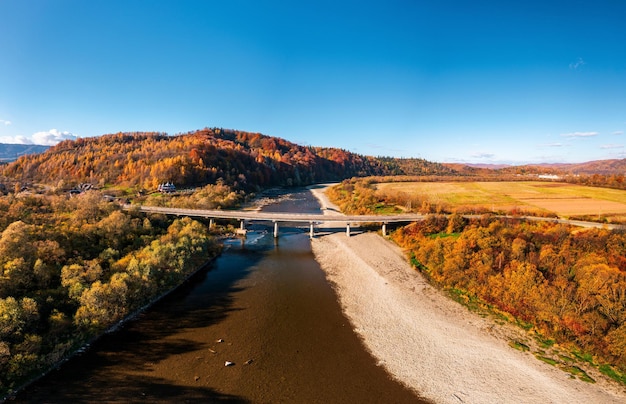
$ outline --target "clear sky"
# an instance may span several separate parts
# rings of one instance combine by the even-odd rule
[[[377,156],[419,157],[438,162],[509,163],[573,162],[626,157],[626,0],[550,1],[436,0],[333,1],[141,0],[0,0],[0,142],[52,144],[63,138],[86,137],[122,131],[158,131],[177,134],[207,127],[225,127],[276,136],[305,145],[340,147],[358,153]]]

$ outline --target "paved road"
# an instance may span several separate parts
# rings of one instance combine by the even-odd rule
[[[525,220],[530,221],[539,221],[564,224],[578,227],[593,228],[602,228],[610,230],[626,230],[626,225],[610,224],[594,222],[583,221],[558,218],[545,217],[527,216],[494,215],[494,217],[500,218]],[[462,216],[468,219],[479,219],[483,215],[464,215]]]

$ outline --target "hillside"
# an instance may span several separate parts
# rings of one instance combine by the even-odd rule
[[[555,164],[550,166],[562,171],[577,175],[583,174],[590,175],[596,174],[605,175],[613,175],[626,174],[626,159],[611,159],[607,160],[599,160],[576,164]]]
[[[2,168],[0,174],[17,181],[69,186],[84,182],[88,182],[98,186],[113,185],[135,188],[154,189],[162,182],[170,181],[179,186],[201,185],[220,181],[244,190],[255,190],[263,187],[280,185],[293,186],[309,184],[314,182],[338,180],[352,176],[385,174],[387,170],[376,159],[351,153],[340,149],[303,147],[282,139],[259,134],[219,129],[205,129],[182,135],[170,136],[162,133],[122,133],[62,142],[39,155],[24,156]]]
[[[301,146],[283,139],[255,133],[215,128],[200,130],[172,137],[162,133],[121,133],[62,142],[41,154],[24,156],[2,168],[0,174],[14,181],[43,183],[53,186],[67,187],[86,182],[99,186],[114,185],[138,189],[155,190],[160,183],[169,181],[181,187],[221,182],[246,191],[253,191],[272,186],[297,186],[326,181],[336,181],[356,176],[403,174],[412,175],[427,175],[454,174],[454,170],[439,164],[420,159],[377,158],[355,154],[341,149]]]
[[[497,164],[470,164],[448,163],[443,165],[461,172],[499,172],[509,174],[543,174],[548,173],[566,175],[564,174],[581,175],[621,175],[626,174],[626,159],[610,159],[606,160],[598,160],[581,163],[558,163],[532,164],[516,166]]]
[[[442,164],[428,161],[420,158],[404,158],[378,157],[377,159],[389,170],[391,175],[423,176],[442,175],[463,175],[457,168]]]
[[[250,132],[214,128],[200,130],[174,136],[158,132],[120,133],[62,142],[53,147],[30,145],[0,145],[0,156],[19,157],[0,169],[5,182],[41,183],[65,189],[86,182],[99,186],[112,185],[137,189],[155,190],[160,183],[170,181],[180,187],[202,185],[219,181],[245,191],[253,191],[272,186],[297,186],[326,181],[336,181],[355,176],[388,175],[427,176],[470,176],[493,177],[517,175],[558,174],[622,176],[626,171],[626,159],[594,161],[580,164],[561,164],[490,167],[455,164],[440,164],[417,158],[372,157],[355,154],[341,149],[301,146],[283,139]]]

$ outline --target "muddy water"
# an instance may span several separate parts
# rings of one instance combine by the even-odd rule
[[[83,354],[24,391],[15,402],[77,403],[84,402],[241,402],[264,403],[423,403],[415,394],[391,379],[367,352],[342,313],[334,293],[312,255],[307,230],[282,225],[280,238],[276,241],[267,227],[256,225],[244,244],[234,240],[213,266],[119,331],[108,335]],[[269,210],[285,210],[305,212],[319,211],[314,200],[305,191],[264,209]]]

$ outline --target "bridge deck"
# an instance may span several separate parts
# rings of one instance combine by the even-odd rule
[[[123,209],[130,210],[136,209],[142,212],[195,217],[233,219],[245,221],[258,221],[307,223],[312,224],[333,222],[346,224],[355,223],[379,223],[412,222],[424,220],[427,216],[422,214],[376,215],[307,214],[274,212],[268,212],[237,210],[211,210],[189,209],[134,205],[124,205]],[[545,221],[589,228],[602,228],[610,230],[626,230],[626,225],[579,221],[559,218],[524,216],[497,215],[494,217],[535,221]],[[477,219],[482,215],[461,215],[467,219]]]
[[[307,214],[293,213],[271,212],[248,211],[242,210],[212,210],[190,209],[149,206],[141,206],[125,205],[125,209],[137,209],[143,212],[150,213],[159,213],[171,215],[212,218],[281,222],[292,222],[309,223],[313,222],[368,223],[384,223],[422,221],[425,216],[420,214],[383,215],[367,215],[349,216],[337,214],[326,215],[322,214]]]

